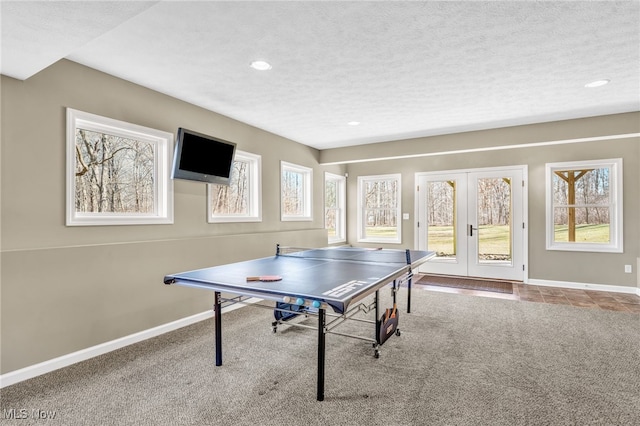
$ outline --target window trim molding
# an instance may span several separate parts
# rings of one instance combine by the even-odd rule
[[[624,233],[623,220],[623,158],[617,158],[613,159],[603,159],[549,163],[545,163],[545,186],[546,216],[545,220],[546,250],[555,251],[624,253],[624,244],[623,237]],[[555,170],[564,169],[575,169],[589,167],[595,169],[594,165],[600,168],[609,167],[612,178],[609,183],[610,205],[610,243],[602,243],[555,242],[553,188],[553,179],[552,174]]]
[[[170,174],[174,137],[171,133],[81,111],[66,107],[66,226],[136,225],[159,224],[174,224],[173,185]],[[144,141],[154,145],[154,181],[155,185],[154,212],[147,214],[115,213],[109,212],[95,213],[77,212],[75,206],[75,189],[76,144],[75,137],[77,128],[99,132]]]
[[[357,192],[358,196],[357,213],[357,241],[365,243],[379,243],[402,244],[402,173],[396,173],[394,174],[376,175],[358,176],[358,181]],[[396,211],[397,223],[397,236],[393,238],[376,238],[366,237],[365,228],[365,222],[363,217],[364,211],[364,202],[363,185],[365,181],[384,180],[388,180],[393,179],[397,180],[397,201]]]
[[[338,175],[330,172],[325,172],[325,190],[323,194],[325,198],[324,206],[325,210],[325,230],[327,225],[326,222],[326,181],[337,181],[338,185],[337,197],[339,214],[339,227],[336,223],[336,237],[329,237],[328,242],[329,244],[333,244],[346,242],[346,236],[347,234],[346,229],[347,225],[346,220],[346,177],[342,175]]]
[[[207,223],[235,223],[262,222],[262,159],[261,155],[251,153],[239,150],[236,150],[234,159],[240,159],[249,163],[249,209],[250,213],[245,215],[213,215],[212,202],[213,202],[212,191],[213,184],[207,184]]]

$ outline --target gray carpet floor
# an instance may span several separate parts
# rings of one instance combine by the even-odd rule
[[[640,316],[632,314],[432,292],[418,289],[413,291],[412,314],[400,314],[401,337],[392,337],[382,348],[381,358],[375,359],[370,343],[335,335],[327,336],[326,400],[316,402],[316,331],[284,327],[274,335],[271,330],[272,312],[263,309],[245,308],[223,314],[224,366],[214,367],[213,321],[205,321],[0,390],[3,424],[98,425],[527,425],[640,425]],[[46,421],[6,419],[9,410],[55,411],[55,418]],[[354,322],[343,330],[373,335],[373,329]]]

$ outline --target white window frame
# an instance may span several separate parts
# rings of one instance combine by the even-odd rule
[[[170,178],[171,156],[173,149],[173,134],[166,132],[73,109],[67,108],[67,120],[66,147],[67,151],[66,180],[66,226],[132,225],[155,224],[173,224],[173,183]],[[79,212],[75,209],[76,186],[76,132],[78,128],[131,139],[143,141],[154,145],[154,192],[154,211],[150,213]]]
[[[550,163],[545,165],[546,186],[546,250],[572,251],[623,253],[623,172],[622,168],[623,162],[621,158],[613,159]],[[610,243],[605,243],[554,242],[554,214],[553,181],[554,172],[558,170],[578,170],[587,169],[610,168],[609,196],[610,222]]]
[[[337,191],[336,195],[337,205],[336,223],[335,226],[337,235],[329,237],[328,242],[332,244],[346,242],[346,177],[327,172],[325,172],[325,188],[324,195],[326,196],[326,186],[327,182],[335,182],[337,187]],[[326,197],[325,199],[325,228],[327,228],[326,218]]]
[[[248,205],[246,214],[214,214],[213,209],[213,201],[214,203],[213,191],[219,185],[213,184],[207,184],[207,189],[208,223],[243,222],[262,222],[262,194],[261,171],[261,156],[243,151],[236,150],[234,158],[234,161],[242,161],[248,163],[247,177],[248,179]]]
[[[283,161],[281,161],[280,197],[281,199],[281,221],[313,221],[312,210],[312,193],[313,169],[303,166]],[[284,188],[283,181],[285,172],[300,173],[303,178],[303,213],[298,215],[285,214],[283,192]]]
[[[402,198],[401,189],[402,185],[401,174],[386,174],[388,175],[358,176],[358,207],[357,205],[358,242],[373,243],[381,243],[402,244],[402,225],[401,202]],[[396,236],[392,238],[374,237],[370,237],[366,235],[366,220],[364,214],[365,183],[369,181],[388,180],[393,180],[397,180],[396,216],[397,217]]]

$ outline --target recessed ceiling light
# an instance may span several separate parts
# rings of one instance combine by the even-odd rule
[[[256,61],[251,62],[250,67],[261,71],[270,70],[272,67],[268,62],[260,60],[256,60]]]
[[[357,121],[351,121],[347,123],[348,125],[353,126],[357,126],[361,123]]]
[[[607,84],[611,81],[608,79],[600,79],[602,80],[597,80],[589,83],[584,86],[588,88],[593,88],[602,86]]]

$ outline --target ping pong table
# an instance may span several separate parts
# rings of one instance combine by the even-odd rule
[[[335,247],[315,249],[284,248],[278,245],[274,256],[168,275],[164,277],[164,283],[214,290],[214,302],[216,366],[222,366],[222,302],[243,302],[243,297],[277,302],[268,309],[274,309],[273,332],[282,324],[317,329],[318,342],[317,375],[317,401],[324,401],[325,345],[326,334],[339,334],[372,342],[375,358],[379,356],[381,345],[393,334],[400,335],[398,324],[399,313],[396,309],[396,293],[402,287],[407,287],[407,312],[410,312],[412,270],[433,256],[433,252],[410,250],[382,249],[368,249],[348,247]],[[334,329],[359,313],[366,313],[375,310],[375,321],[365,321],[375,323],[375,338],[340,333]],[[393,301],[393,309],[386,309],[381,317],[379,303],[379,290],[390,284]],[[317,316],[317,328],[284,318],[288,316]],[[231,299],[222,297],[222,293],[231,293],[241,297]],[[373,293],[373,301],[366,300]]]

